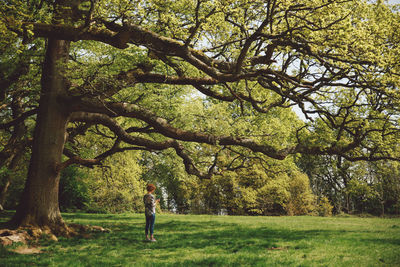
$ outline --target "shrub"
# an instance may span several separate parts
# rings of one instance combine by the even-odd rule
[[[302,215],[311,214],[315,208],[314,204],[315,202],[315,197],[312,192],[310,186],[309,179],[307,175],[299,172],[296,172],[291,175],[288,187],[290,194],[287,205],[286,203],[285,208],[288,215]]]
[[[332,216],[332,213],[333,207],[330,202],[328,198],[326,197],[322,197],[319,201],[319,203],[317,207],[317,211],[319,216]]]
[[[275,178],[268,181],[263,187],[258,190],[258,202],[263,215],[277,215],[284,214],[286,205],[290,196],[290,192],[287,190],[289,186],[288,185],[288,178],[285,174]]]

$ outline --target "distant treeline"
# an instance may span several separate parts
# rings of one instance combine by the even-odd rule
[[[143,212],[142,196],[147,182],[155,183],[158,187],[156,193],[161,200],[160,207],[163,211],[186,214],[273,215],[320,215],[324,216],[341,213],[369,213],[374,215],[391,214],[400,214],[400,190],[399,167],[397,163],[381,162],[361,162],[353,163],[336,156],[303,156],[282,161],[271,160],[249,159],[246,167],[222,171],[210,178],[202,180],[187,174],[179,163],[179,159],[170,155],[164,156],[147,154],[142,152],[133,152],[112,156],[104,166],[91,169],[75,166],[71,166],[63,171],[60,183],[60,207],[62,211],[82,210],[88,212]],[[8,188],[3,206],[7,209],[15,209],[22,191],[27,166],[22,165],[13,175],[12,183]],[[8,173],[4,171],[0,174],[2,179]],[[0,183],[4,189],[4,178]]]

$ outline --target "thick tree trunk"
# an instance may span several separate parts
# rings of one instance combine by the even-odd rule
[[[68,116],[67,109],[64,104],[57,100],[66,93],[66,83],[62,75],[63,65],[66,62],[69,50],[69,42],[61,40],[49,39],[42,73],[41,86],[42,86],[39,107],[34,136],[32,152],[27,179],[21,201],[12,222],[17,226],[30,226],[44,228],[50,228],[53,233],[57,235],[66,235],[68,230],[64,223],[59,209],[58,196],[60,174],[57,166],[60,164],[65,141],[66,128],[68,121]]]

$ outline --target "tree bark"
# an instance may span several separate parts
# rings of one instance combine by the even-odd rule
[[[41,95],[34,136],[32,152],[25,188],[18,209],[11,222],[16,226],[27,226],[45,228],[49,228],[55,235],[68,235],[68,229],[63,220],[59,209],[58,196],[60,173],[58,166],[61,162],[62,153],[65,141],[66,128],[68,121],[68,112],[65,104],[61,103],[58,99],[66,94],[67,88],[67,83],[62,75],[64,66],[68,58],[69,46],[69,42],[63,40],[49,39],[47,44],[45,60],[43,66],[41,84]]]

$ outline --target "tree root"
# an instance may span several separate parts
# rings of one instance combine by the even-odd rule
[[[85,225],[75,224],[68,224],[62,223],[64,224],[40,227],[36,226],[28,226],[20,227],[16,229],[0,229],[0,245],[5,246],[9,246],[15,243],[21,243],[26,245],[33,244],[37,244],[40,239],[44,239],[54,241],[58,241],[57,236],[70,237],[78,237],[89,238],[92,233],[107,233],[111,230],[98,226]]]

